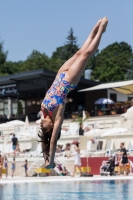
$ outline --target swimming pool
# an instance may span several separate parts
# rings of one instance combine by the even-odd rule
[[[109,181],[105,180],[107,181],[85,181],[61,182],[29,183],[6,184],[0,184],[0,200],[53,200],[79,200],[77,199],[86,200],[111,200],[115,199],[120,200],[132,200],[133,198],[133,194],[132,190],[133,186],[133,180],[111,180]]]

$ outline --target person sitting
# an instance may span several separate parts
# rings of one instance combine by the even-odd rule
[[[60,145],[58,145],[57,144],[56,153],[61,153],[62,151],[62,147],[64,146]]]
[[[62,164],[58,164],[58,169],[61,176],[65,176],[68,175],[68,171],[64,165],[64,168]]]

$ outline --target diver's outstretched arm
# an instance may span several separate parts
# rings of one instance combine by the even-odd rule
[[[64,116],[65,104],[60,104],[58,108],[58,109],[55,120],[54,125],[54,126],[50,142],[50,147],[49,158],[49,162],[46,163],[48,163],[45,167],[49,169],[54,167],[54,159],[56,148],[58,137],[62,123],[63,123]]]

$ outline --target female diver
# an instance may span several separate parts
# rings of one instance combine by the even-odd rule
[[[102,34],[105,32],[107,25],[108,21],[109,20],[105,17],[98,21],[91,32],[89,36],[83,45],[80,50],[79,50],[67,61],[63,64],[59,70],[53,83],[50,88],[47,92],[45,97],[41,105],[41,109],[45,118],[41,120],[41,129],[39,134],[37,135],[41,138],[42,150],[45,162],[45,168],[49,169],[55,167],[54,160],[54,159],[56,148],[57,141],[60,137],[60,131],[63,120],[63,116],[65,108],[65,101],[68,94],[71,91],[76,87],[80,79],[80,78],[84,71],[88,60],[94,53],[97,49],[101,39]]]

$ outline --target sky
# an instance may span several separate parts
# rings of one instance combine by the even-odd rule
[[[37,50],[44,53],[50,57],[57,47],[61,46],[65,43],[68,32],[72,26],[75,36],[77,36],[79,46],[81,46],[87,37],[93,27],[98,20],[99,19],[105,16],[109,17],[109,22],[106,33],[103,36],[99,48],[101,50],[107,46],[117,41],[118,42],[124,41],[128,43],[133,47],[133,0],[0,0],[0,36],[4,43],[4,50],[8,50],[8,60],[15,61],[24,60],[30,55],[33,50]]]

